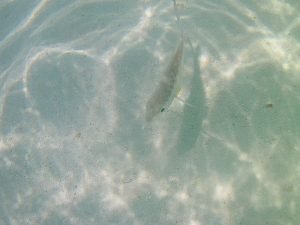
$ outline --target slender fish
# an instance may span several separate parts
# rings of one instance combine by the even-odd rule
[[[160,82],[149,99],[146,104],[146,121],[149,122],[160,112],[164,111],[166,107],[170,104],[172,100],[171,95],[172,97],[172,92],[174,92],[174,88],[177,78],[179,70],[183,55],[183,41],[182,38],[178,45],[177,49],[175,53],[171,59],[162,78]]]

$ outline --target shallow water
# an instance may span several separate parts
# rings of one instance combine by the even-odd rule
[[[74,1],[25,0],[21,1],[1,0],[0,5],[0,110],[0,224],[46,224],[98,224],[171,225],[175,224],[198,225],[266,225],[295,225],[300,219],[300,126],[300,99],[299,95],[300,81],[300,22],[299,18],[300,2],[293,0],[250,0],[246,1],[230,0],[177,0],[177,7],[180,20],[178,24],[172,1],[146,0],[106,1],[102,0]],[[145,105],[159,81],[181,37],[182,32],[185,40],[184,57],[181,63],[179,83],[181,88],[171,105],[149,123],[145,122]]]

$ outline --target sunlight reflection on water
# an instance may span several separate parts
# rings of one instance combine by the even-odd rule
[[[295,1],[267,0],[263,2],[257,0],[241,1],[232,0],[220,1],[177,0],[178,23],[172,1],[151,1],[139,0],[122,1],[82,0],[53,2],[46,0],[22,2],[5,0],[0,3],[0,72],[1,76],[0,165],[0,224],[188,224],[193,225],[214,224],[296,224],[299,219],[299,163],[300,155],[299,125],[299,52],[299,15],[300,5]],[[181,32],[185,43],[181,68],[178,77],[179,88],[173,101],[149,123],[144,122],[145,104],[162,78],[165,69],[176,48]]]

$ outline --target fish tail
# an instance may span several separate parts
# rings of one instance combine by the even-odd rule
[[[183,29],[182,26],[180,18],[180,15],[178,9],[176,0],[173,0],[173,5],[176,18],[178,29],[178,30],[180,33],[181,38],[184,39],[183,37],[184,37]]]
[[[185,3],[179,2],[178,4],[176,0],[172,0],[173,2],[174,11],[176,18],[177,25],[178,29],[178,33],[179,33],[182,40],[186,41],[188,37],[187,36],[184,31],[184,28],[181,21],[180,11],[179,13],[180,7],[185,7],[188,1],[188,0],[185,1]]]

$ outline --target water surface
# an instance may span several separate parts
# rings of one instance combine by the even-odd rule
[[[300,85],[300,22],[299,18],[300,2],[289,0],[250,0],[246,1],[230,0],[177,0],[177,9],[181,22],[177,21],[172,1],[147,0],[107,1],[102,0],[74,1],[25,0],[19,1],[2,0],[0,4],[0,117],[0,224],[8,225],[27,224],[75,224],[172,225],[176,224],[199,225],[256,225],[260,224],[285,225],[296,225],[300,219],[300,165],[300,103],[299,91]],[[159,114],[149,123],[145,122],[145,105],[158,83],[181,37],[182,32],[185,39],[184,54],[180,70],[180,91],[169,107]]]

